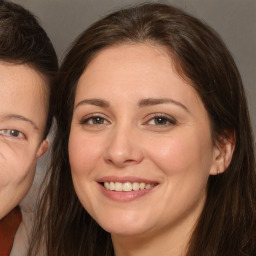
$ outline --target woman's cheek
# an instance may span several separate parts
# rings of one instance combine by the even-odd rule
[[[98,141],[87,136],[76,134],[75,136],[71,133],[69,141],[69,159],[72,173],[81,174],[88,174],[93,168],[98,161],[99,160],[101,148],[99,146],[97,142]]]
[[[177,172],[181,164],[184,160],[184,155],[186,150],[184,146],[180,141],[170,136],[171,137],[166,137],[162,139],[151,140],[148,144],[145,150],[146,154],[147,154],[149,159],[155,163],[161,170],[166,171]]]
[[[201,156],[199,144],[189,134],[184,133],[180,137],[178,133],[172,136],[166,136],[161,139],[153,139],[148,143],[146,152],[148,156],[154,163],[158,168],[167,174],[172,175],[178,174],[184,172],[186,172],[193,168],[199,168],[200,164],[200,154]]]

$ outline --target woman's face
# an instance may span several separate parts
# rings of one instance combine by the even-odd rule
[[[169,230],[176,226],[191,228],[200,214],[206,198],[206,186],[209,175],[218,173],[216,159],[219,153],[218,149],[214,147],[211,136],[209,119],[205,108],[193,87],[180,77],[175,70],[173,61],[164,48],[144,44],[116,46],[106,49],[99,53],[86,69],[78,81],[69,141],[69,155],[73,181],[76,192],[83,206],[89,213],[105,230],[117,235],[154,234]]]

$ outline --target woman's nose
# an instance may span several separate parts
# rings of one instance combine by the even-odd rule
[[[112,164],[120,168],[140,163],[143,159],[143,153],[142,146],[139,139],[140,136],[138,131],[131,130],[127,129],[119,129],[117,128],[110,133],[108,142],[106,146],[104,158],[108,164]]]

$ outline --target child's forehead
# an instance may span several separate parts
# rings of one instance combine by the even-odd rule
[[[13,61],[6,61],[0,60],[0,68],[1,80],[0,82],[2,86],[6,85],[7,86],[6,90],[11,90],[11,85],[16,86],[17,86],[16,90],[20,87],[26,88],[32,92],[34,90],[41,90],[41,94],[45,94],[47,97],[48,91],[48,87],[49,87],[47,78],[30,63],[21,63]]]
[[[0,115],[15,116],[20,116],[32,121],[36,127],[40,128],[45,126],[46,119],[48,111],[49,99],[49,92],[48,94],[46,79],[44,79],[42,75],[33,68],[25,64],[13,64],[2,62],[0,62],[0,74],[1,78],[0,85]]]

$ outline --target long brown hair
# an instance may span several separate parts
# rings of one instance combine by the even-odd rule
[[[56,100],[56,107],[57,133],[54,143],[51,167],[49,171],[40,207],[41,211],[35,230],[29,255],[36,255],[41,242],[45,239],[48,256],[65,255],[109,256],[114,254],[109,232],[105,231],[90,217],[77,198],[72,182],[68,153],[68,140],[73,109],[77,81],[90,61],[102,50],[110,46],[125,43],[151,42],[157,45],[165,46],[176,63],[176,70],[194,86],[202,100],[210,118],[213,140],[215,141],[231,132],[235,134],[236,144],[231,164],[223,174],[209,177],[206,203],[191,238],[188,248],[188,256],[247,256],[252,255],[256,239],[256,174],[255,167],[254,142],[242,80],[231,55],[218,35],[210,27],[180,10],[170,6],[159,4],[145,4],[113,13],[97,22],[90,27],[76,40],[65,58],[60,70],[58,82],[58,96]]]

